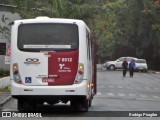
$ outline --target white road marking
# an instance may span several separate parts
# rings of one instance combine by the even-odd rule
[[[139,95],[142,97],[149,97],[147,95],[141,94]]]
[[[137,95],[134,94],[129,94],[129,96],[131,96],[132,97]]]
[[[118,88],[123,88],[123,86],[118,86]]]
[[[97,91],[97,95],[102,95],[102,93],[98,92]]]
[[[104,86],[100,86],[100,88],[106,88]]]
[[[112,96],[116,96],[112,93],[107,93],[107,95]]]
[[[154,88],[155,90],[159,90],[159,88]]]
[[[160,98],[159,96],[151,96],[154,98]]]
[[[109,86],[109,88],[114,88],[114,86]]]
[[[125,94],[121,93],[120,93],[117,95],[123,97],[126,96]]]

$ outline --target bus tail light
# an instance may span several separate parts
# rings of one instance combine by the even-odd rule
[[[13,65],[13,73],[14,81],[19,84],[21,84],[22,83],[19,71],[18,66],[17,62],[16,64],[15,62]]]
[[[84,71],[84,65],[81,63],[79,63],[78,69],[75,81],[75,84],[81,83],[83,81]]]

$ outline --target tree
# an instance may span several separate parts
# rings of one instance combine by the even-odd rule
[[[80,19],[84,20],[91,29],[95,35],[98,47],[98,53],[97,51],[98,56],[102,59],[114,59],[123,56],[133,56],[148,59],[150,66],[155,61],[160,61],[160,30],[160,0],[33,0],[26,0],[22,1],[18,0],[0,0],[0,2],[3,2],[16,5],[18,7],[14,10],[17,12],[24,18],[34,18],[37,16],[45,16],[63,18],[69,18]],[[158,66],[159,63],[157,62],[154,66]]]
[[[151,39],[150,49],[151,47],[150,51],[152,51],[150,55],[151,58],[150,61],[153,67],[154,65],[154,68],[159,69],[160,69],[160,66],[158,61],[160,61],[160,48],[159,50],[160,46],[160,33],[159,35],[160,31],[160,0],[145,0],[144,5],[145,3],[145,7],[143,11],[143,12],[145,16],[148,16],[148,19],[144,19],[147,21],[151,21],[151,27],[150,32],[149,34],[153,37],[149,38]]]

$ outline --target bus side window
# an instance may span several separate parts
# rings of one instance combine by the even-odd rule
[[[91,60],[91,43],[90,34],[88,34],[89,46],[88,45],[89,49],[89,60]]]
[[[86,35],[87,45],[87,57],[89,61],[90,59],[90,44],[89,35],[88,31],[86,31]]]

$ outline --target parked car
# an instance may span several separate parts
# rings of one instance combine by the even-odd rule
[[[122,57],[114,61],[109,61],[104,63],[103,66],[105,68],[109,70],[122,69],[122,64],[125,58],[126,58],[126,59],[129,63],[133,58],[135,61],[139,58],[131,57]]]
[[[147,63],[145,59],[138,59],[134,62],[136,63],[135,70],[138,71],[147,72],[148,68],[148,67]]]

